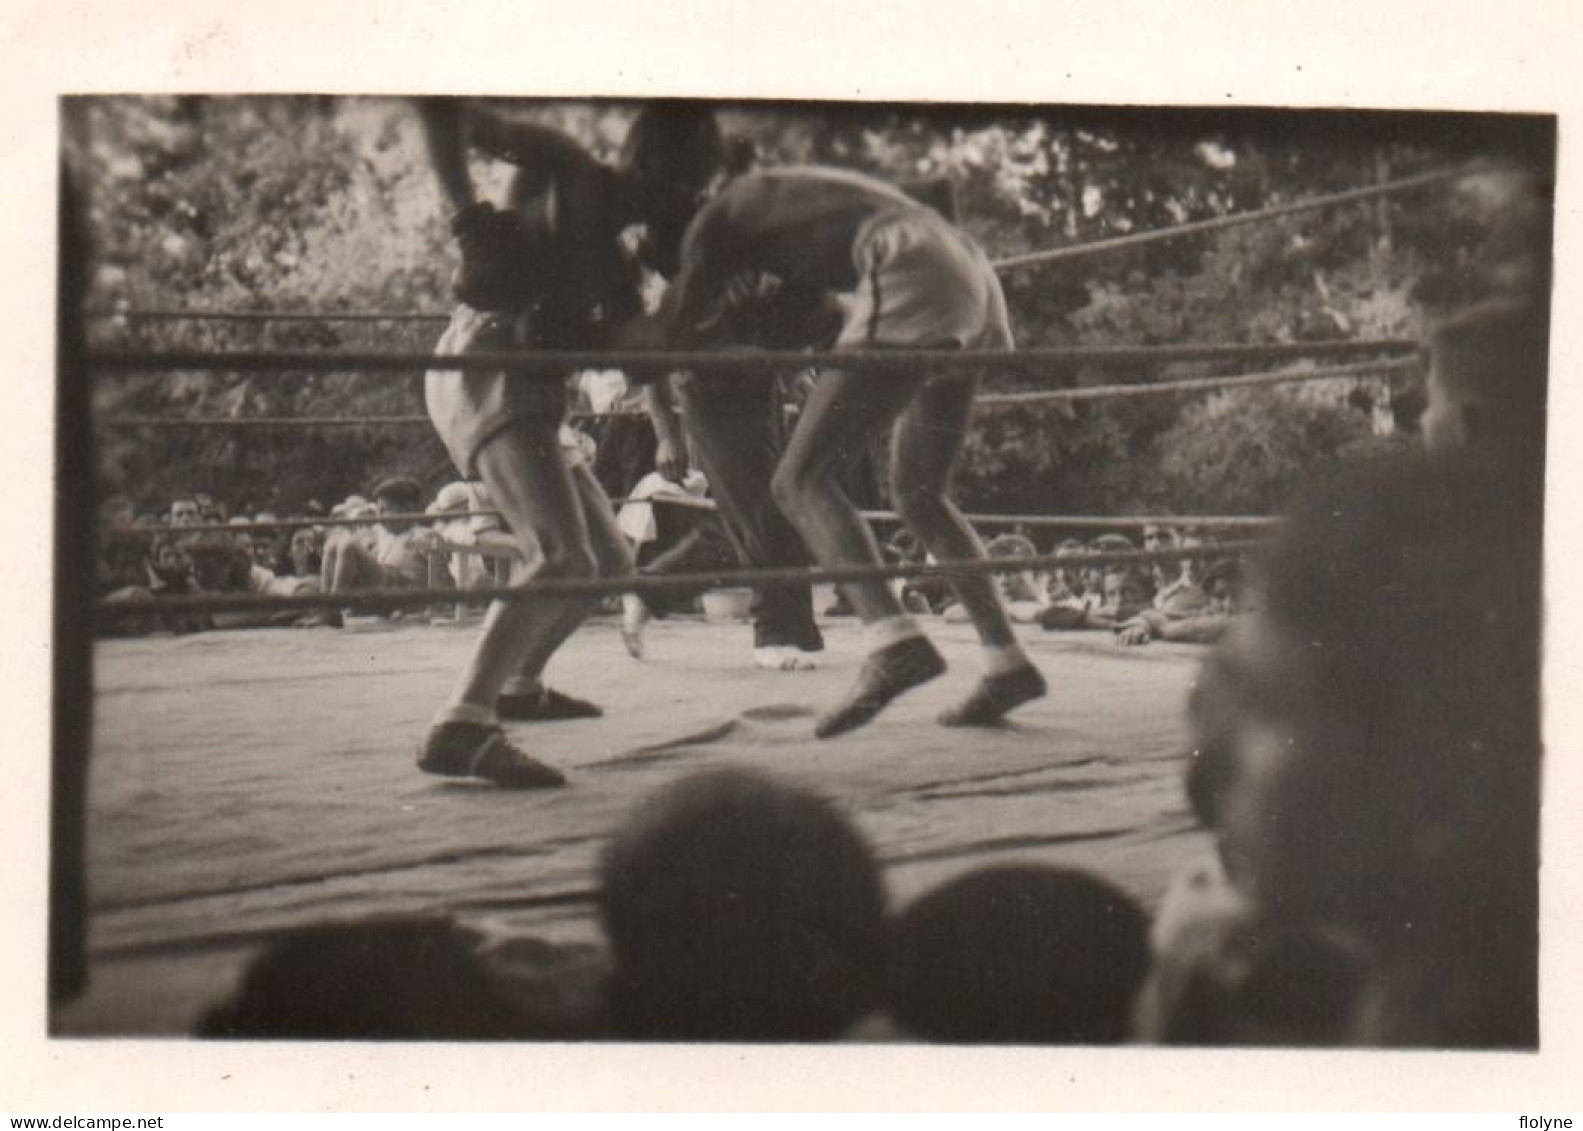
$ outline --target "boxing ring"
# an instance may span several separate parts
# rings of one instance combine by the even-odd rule
[[[856,621],[821,619],[828,646],[816,671],[766,675],[747,663],[747,628],[683,616],[650,624],[646,660],[627,657],[612,618],[596,616],[554,658],[547,679],[606,708],[600,720],[509,725],[512,739],[566,771],[571,788],[531,794],[427,777],[413,768],[417,741],[473,643],[476,627],[459,620],[377,622],[337,631],[245,630],[93,642],[93,724],[86,796],[87,992],[56,1015],[61,1034],[179,1034],[234,985],[249,959],[277,932],[311,923],[446,914],[490,938],[598,947],[597,872],[601,847],[638,799],[693,771],[745,765],[830,796],[851,816],[879,856],[892,909],[951,877],[993,863],[1031,862],[1083,869],[1112,881],[1152,911],[1182,863],[1207,847],[1184,798],[1185,704],[1205,649],[1170,643],[1123,649],[1106,633],[1049,633],[1021,624],[1017,634],[1052,690],[995,729],[942,729],[933,718],[978,672],[972,627],[924,621],[952,670],[894,704],[872,725],[830,743],[812,739],[814,706],[834,700],[861,662],[864,642]],[[917,369],[1039,372],[1057,365],[1155,367],[1184,362],[1228,364],[1240,371],[1213,376],[984,394],[982,412],[1039,404],[1384,377],[1422,365],[1416,341],[1386,339],[1294,343],[1038,348],[1013,353],[513,353],[444,358],[443,369],[504,369],[525,380],[553,378],[594,364],[636,372],[837,366],[874,375]],[[1251,551],[1272,519],[1246,516],[973,516],[979,524],[1129,530],[1155,523],[1233,531],[1236,540],[1205,547],[833,569],[728,570],[672,577],[559,581],[468,590],[416,588],[282,597],[219,594],[161,599],[161,612],[339,608],[367,612],[509,600],[529,591],[592,595],[787,580],[811,580],[825,608],[832,584],[864,577],[950,576],[1230,556]],[[150,372],[248,373],[284,381],[306,373],[406,373],[438,367],[432,354],[366,351],[93,349],[81,361],[95,379]],[[97,418],[95,429],[427,427],[424,416],[375,417]],[[1329,198],[1331,205],[1447,181],[1439,173]],[[434,315],[251,313],[255,321],[315,318],[378,321]],[[214,527],[231,534],[301,526],[292,520]],[[101,625],[149,607],[98,605]],[[136,537],[206,528],[137,528]]]

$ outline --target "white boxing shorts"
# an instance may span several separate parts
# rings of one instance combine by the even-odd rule
[[[846,318],[835,348],[898,347],[931,348],[951,344],[963,349],[1011,350],[1014,345],[1005,298],[995,272],[984,252],[969,236],[932,211],[920,208],[881,213],[865,223],[854,242],[853,258],[861,280],[855,291],[839,296]]]
[[[433,368],[425,376],[425,400],[428,414],[462,478],[477,479],[475,458],[482,445],[507,426],[523,418],[561,422],[567,410],[566,380],[516,377],[502,371],[465,372]],[[523,349],[529,345],[525,316],[514,314],[493,314],[481,311],[459,304],[435,351],[438,357]]]

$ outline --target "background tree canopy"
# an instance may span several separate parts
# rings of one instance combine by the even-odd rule
[[[1483,157],[1492,171],[1445,188],[1003,275],[1019,340],[1026,345],[1101,345],[1413,335],[1436,310],[1547,285],[1555,132],[1552,119],[1469,115],[753,103],[719,108],[727,132],[752,142],[764,163],[825,162],[896,178],[947,175],[956,183],[964,225],[997,257],[1246,211]],[[101,311],[184,308],[350,311],[445,311],[453,259],[442,202],[411,106],[395,99],[189,98],[83,99],[84,130],[67,144],[89,187],[96,263],[90,307]],[[974,509],[1095,513],[1183,510],[1265,513],[1312,469],[1413,441],[1403,431],[1413,378],[1212,394],[982,413],[958,476],[959,495]],[[102,484],[157,512],[176,490],[208,490],[241,509],[297,510],[312,498],[331,501],[398,471],[436,486],[454,475],[436,438],[420,429],[103,431],[100,444]],[[376,375],[300,377],[182,374],[98,379],[97,414],[222,416],[421,413],[420,377]],[[249,324],[97,319],[94,341],[166,346],[429,349],[440,330],[430,323]],[[612,155],[635,108],[630,104],[502,102],[500,108],[563,128],[600,156]],[[1200,364],[1131,369],[1059,367],[991,379],[991,390],[1157,380],[1230,371]],[[498,193],[510,171],[479,163],[474,179]]]

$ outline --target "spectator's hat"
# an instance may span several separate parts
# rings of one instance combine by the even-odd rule
[[[1103,534],[1094,539],[1090,546],[1094,552],[1108,552],[1127,551],[1135,549],[1133,542],[1125,535],[1118,533],[1113,532]]]
[[[376,485],[371,494],[374,499],[387,498],[406,498],[421,499],[423,492],[422,485],[416,480],[407,476],[392,476],[382,480]]]
[[[1003,534],[991,540],[986,547],[987,555],[993,558],[1037,557],[1037,550],[1031,540],[1020,534]]]

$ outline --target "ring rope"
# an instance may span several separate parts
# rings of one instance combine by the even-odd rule
[[[164,321],[180,320],[250,322],[423,322],[446,323],[452,316],[451,312],[309,311],[224,310],[215,308],[176,309],[151,308],[140,310],[97,309],[84,312],[86,317],[93,320]]]
[[[1023,526],[1035,528],[1114,530],[1140,530],[1151,525],[1200,529],[1264,529],[1280,525],[1283,520],[1277,516],[1228,515],[1224,516],[1182,515],[1137,516],[1025,515],[1000,513],[964,513],[962,518],[974,526]],[[300,529],[307,527],[355,527],[394,523],[421,525],[475,518],[502,518],[501,512],[494,509],[359,517],[309,517],[293,520],[177,526],[167,524],[109,529],[100,536],[109,541],[133,541],[165,534],[183,536],[210,533],[250,533]],[[611,498],[611,504],[640,503],[713,511],[718,509],[715,500],[676,496],[657,495],[641,499],[626,497]],[[903,521],[894,510],[862,510],[860,516],[869,521],[894,524]]]
[[[1185,559],[1231,558],[1259,550],[1261,542],[1237,542],[1208,547],[1152,551],[1121,551],[924,563],[872,564],[837,567],[778,567],[766,569],[741,569],[662,576],[631,575],[622,577],[531,580],[524,584],[463,590],[428,587],[370,589],[361,591],[266,597],[238,594],[209,594],[157,597],[144,601],[96,602],[98,615],[116,619],[153,613],[339,609],[380,611],[439,604],[485,604],[496,600],[515,601],[538,597],[592,597],[773,584],[822,584],[898,578],[954,578],[1059,568],[1180,562]]]
[[[291,428],[380,426],[399,427],[434,427],[428,415],[320,416],[192,417],[153,417],[112,415],[98,418],[93,422],[98,427],[116,429],[158,428],[163,429],[200,428]],[[568,420],[584,420],[647,417],[642,409],[568,412]]]
[[[1468,177],[1482,171],[1485,167],[1475,164],[1435,171],[1277,206],[1115,237],[999,258],[991,261],[997,271],[1005,271],[1135,248],[1162,242],[1364,201],[1387,195],[1402,193]]]
[[[313,351],[96,350],[87,352],[86,365],[102,372],[139,372],[181,370],[264,373],[298,376],[300,372],[505,371],[509,374],[561,380],[567,373],[594,367],[619,369],[629,372],[716,371],[746,368],[826,368],[875,373],[918,370],[1002,369],[1053,364],[1119,365],[1218,360],[1256,362],[1326,357],[1417,354],[1421,345],[1413,339],[1391,338],[1260,344],[1205,343],[1165,346],[1036,347],[1020,351],[883,349],[864,351],[651,350],[626,352],[574,351],[496,352],[440,356],[425,352]]]
[[[1026,392],[979,394],[973,408],[1021,407],[1031,405],[1103,399],[1179,394],[1239,388],[1269,386],[1380,375],[1418,368],[1418,358],[1402,358],[1296,371],[1291,370],[1147,383],[1112,384]],[[107,416],[94,422],[100,427],[122,429],[149,428],[250,428],[387,426],[396,427],[433,426],[427,415],[359,416],[215,417],[171,418],[124,416]],[[646,417],[641,408],[600,412],[571,412],[567,417],[573,420]]]
[[[1024,392],[983,394],[975,398],[974,407],[1006,407],[1105,399],[1118,399],[1291,384],[1353,378],[1410,370],[1420,367],[1415,357],[1296,371],[1290,370],[1218,377],[1183,379],[1150,383],[1111,384]]]

